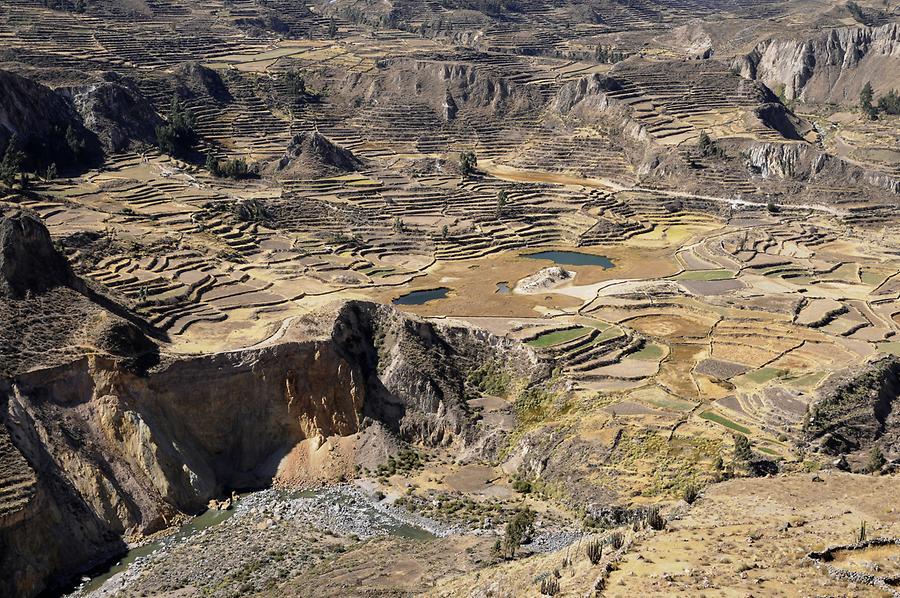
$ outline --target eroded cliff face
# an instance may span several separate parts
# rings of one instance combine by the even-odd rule
[[[289,342],[258,349],[166,360],[147,375],[138,375],[109,357],[87,356],[61,367],[24,373],[0,382],[0,416],[12,444],[34,473],[36,488],[27,502],[8,512],[0,509],[0,594],[31,596],[123,551],[123,538],[138,537],[169,526],[178,516],[199,512],[209,499],[233,489],[261,487],[280,481],[327,479],[352,473],[358,441],[371,428],[392,431],[407,440],[446,445],[468,441],[464,380],[469,372],[494,355],[522,375],[534,375],[539,368],[533,353],[526,348],[466,327],[440,326],[406,317],[387,306],[349,302],[334,313],[332,330],[305,341]]]
[[[836,183],[841,181],[845,184],[868,185],[895,193],[900,192],[900,179],[886,174],[866,169],[821,151],[811,144],[801,143],[752,143],[740,148],[750,171],[764,178],[788,179],[806,182]]]
[[[876,27],[846,27],[833,29],[808,39],[773,39],[760,43],[750,54],[735,61],[734,66],[740,69],[742,76],[761,81],[774,90],[783,90],[784,97],[811,102],[830,102],[843,103],[857,100],[860,89],[870,80],[879,92],[898,86],[900,59],[900,25],[895,23]]]

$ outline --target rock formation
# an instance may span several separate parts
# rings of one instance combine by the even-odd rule
[[[0,151],[4,151],[14,135],[26,157],[24,167],[41,170],[54,162],[58,167],[88,165],[97,161],[101,156],[100,145],[95,134],[85,128],[80,117],[72,106],[62,95],[39,83],[7,71],[0,71]]]
[[[761,81],[774,90],[783,90],[784,98],[815,102],[855,102],[862,87],[870,80],[876,91],[882,92],[900,86],[900,78],[895,65],[900,55],[900,26],[893,23],[877,27],[847,27],[832,29],[809,39],[772,39],[762,42],[751,53],[733,62],[743,76]]]
[[[106,152],[117,152],[126,150],[135,143],[156,145],[155,127],[164,123],[149,101],[136,87],[114,73],[109,73],[105,81],[64,90],[82,119],[85,127],[97,136]]]
[[[40,220],[32,214],[24,211],[16,211],[0,219],[0,295],[13,298],[21,298],[30,293],[40,293],[57,286],[69,284],[73,280],[73,275],[65,259],[54,247],[49,232]]]
[[[277,162],[275,169],[279,176],[298,176],[302,174],[309,174],[315,176],[322,176],[338,172],[347,172],[354,171],[363,164],[352,152],[337,145],[320,133],[316,131],[300,133],[294,136],[284,155]]]

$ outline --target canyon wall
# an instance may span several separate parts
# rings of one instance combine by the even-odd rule
[[[374,428],[412,442],[462,446],[472,439],[465,393],[465,376],[488,359],[498,359],[518,375],[534,376],[541,368],[528,348],[467,327],[437,325],[407,317],[389,307],[353,302],[335,311],[331,330],[304,341],[286,342],[268,347],[192,357],[166,358],[145,376],[134,373],[108,357],[86,356],[61,367],[26,372],[0,382],[0,420],[12,446],[0,471],[14,458],[25,461],[33,479],[28,495],[13,508],[0,509],[0,594],[30,596],[124,552],[124,539],[140,537],[171,525],[179,517],[201,511],[209,499],[235,489],[264,487],[278,481],[323,479],[352,474],[357,440]],[[331,468],[315,453],[324,445]]]
[[[797,99],[809,102],[855,103],[863,86],[870,81],[877,92],[883,93],[900,85],[900,28],[896,23],[875,27],[845,27],[832,29],[807,39],[773,39],[762,42],[749,54],[734,61],[734,67],[740,70],[742,76],[761,81],[773,90],[782,91],[787,100]]]

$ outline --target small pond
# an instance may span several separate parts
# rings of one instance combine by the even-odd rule
[[[614,264],[608,257],[580,252],[572,251],[562,251],[552,250],[534,253],[524,254],[523,257],[534,259],[549,260],[559,265],[578,266],[599,266],[605,269],[613,268]]]
[[[392,304],[399,305],[420,305],[435,300],[441,299],[446,297],[450,289],[446,287],[438,287],[440,288],[414,291],[403,295],[393,300]]]
[[[496,283],[496,293],[501,294],[511,294],[511,289],[507,281],[504,281]]]

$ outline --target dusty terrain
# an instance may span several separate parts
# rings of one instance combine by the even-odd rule
[[[0,595],[173,595],[874,595],[895,591],[896,554],[870,540],[898,538],[892,507],[900,434],[893,408],[900,393],[900,116],[860,104],[867,82],[875,105],[900,85],[900,6],[895,2],[780,1],[367,2],[14,0],[0,10],[0,527]],[[533,510],[535,527],[509,550],[507,525]],[[200,530],[189,518],[204,512],[236,514]],[[325,494],[299,499],[288,493],[325,486]],[[606,547],[594,563],[586,555],[592,545]]]

